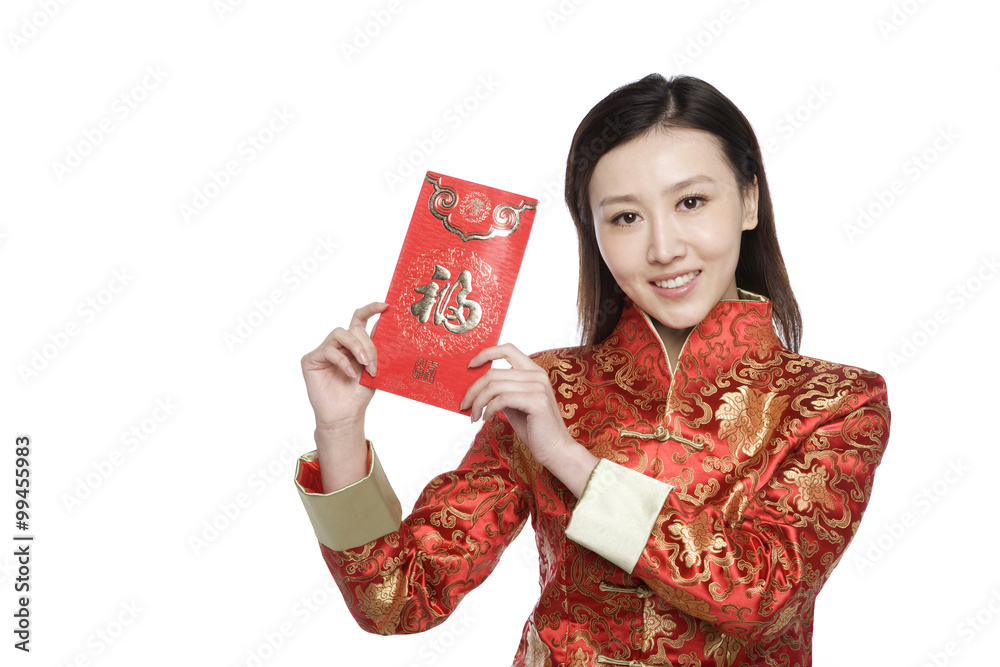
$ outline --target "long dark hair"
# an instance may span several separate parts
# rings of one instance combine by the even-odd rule
[[[589,183],[597,162],[608,151],[655,128],[683,128],[707,131],[716,136],[742,192],[752,188],[755,176],[758,188],[757,227],[743,232],[735,279],[739,287],[771,299],[774,324],[785,346],[798,352],[802,330],[801,315],[790,285],[776,235],[773,210],[759,144],[750,123],[731,101],[707,82],[691,76],[675,76],[668,79],[655,73],[615,90],[591,109],[575,131],[567,161],[565,183],[565,199],[577,229],[579,239],[580,271],[578,306],[583,345],[591,345],[605,339],[618,323],[625,297],[599,253],[589,201]]]

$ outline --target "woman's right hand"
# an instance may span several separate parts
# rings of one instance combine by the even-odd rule
[[[377,351],[366,329],[367,322],[373,315],[384,312],[389,305],[382,302],[372,302],[356,310],[347,328],[335,328],[318,347],[301,358],[301,364],[310,402],[315,414],[317,430],[334,429],[350,424],[363,424],[365,410],[374,393],[374,389],[361,385],[359,379],[361,372],[367,372],[375,376],[377,361]]]

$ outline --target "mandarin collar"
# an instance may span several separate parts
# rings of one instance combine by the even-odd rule
[[[772,303],[766,297],[739,288],[739,299],[721,300],[713,306],[702,321],[691,330],[680,352],[677,369],[670,368],[663,343],[656,331],[651,317],[626,296],[619,321],[612,333],[606,340],[609,344],[634,350],[658,348],[661,356],[654,365],[664,381],[670,382],[678,370],[684,370],[686,375],[702,375],[707,380],[729,370],[733,363],[749,354],[757,361],[762,361],[784,348],[772,324]]]

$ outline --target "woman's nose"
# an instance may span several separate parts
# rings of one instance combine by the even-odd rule
[[[649,232],[647,246],[647,260],[651,263],[668,264],[679,257],[683,256],[686,251],[686,245],[678,225],[668,217],[658,217],[653,219],[648,228]]]

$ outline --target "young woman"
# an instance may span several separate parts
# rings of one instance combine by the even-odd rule
[[[443,622],[467,592],[483,581],[530,517],[540,552],[541,596],[525,627],[513,664],[530,666],[651,665],[809,665],[815,598],[858,528],[888,436],[889,415],[883,378],[874,373],[797,354],[802,321],[782,263],[758,141],[744,115],[718,90],[696,78],[648,76],[613,92],[590,111],[575,133],[567,163],[565,196],[579,235],[581,346],[527,356],[510,343],[482,350],[471,365],[504,358],[512,368],[490,370],[471,387],[462,404],[485,423],[458,469],[432,479],[405,520],[362,426],[373,391],[357,383],[360,372],[376,373],[377,354],[365,326],[386,304],[368,304],[301,361],[316,420],[316,451],[302,457],[295,478],[327,563],[360,627],[382,634],[420,632]]]

